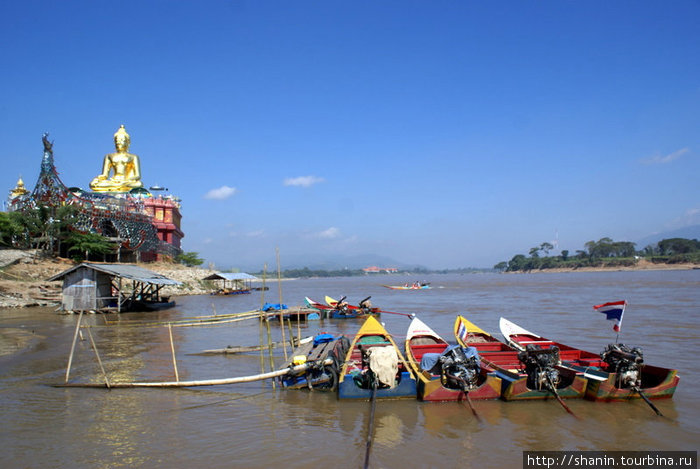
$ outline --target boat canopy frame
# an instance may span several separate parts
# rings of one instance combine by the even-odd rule
[[[215,281],[213,282],[222,281],[222,287],[212,293],[214,294],[229,294],[243,292],[250,292],[252,289],[252,281],[257,281],[260,279],[247,273],[215,273],[201,279],[205,281]]]

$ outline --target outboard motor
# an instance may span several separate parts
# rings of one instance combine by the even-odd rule
[[[622,388],[641,387],[641,368],[643,365],[643,356],[641,348],[637,347],[632,348],[621,344],[609,344],[606,348],[600,355],[602,360],[609,365],[611,369],[616,373],[616,386]]]
[[[558,385],[560,380],[559,371],[555,368],[559,363],[559,347],[553,346],[547,349],[543,349],[534,345],[527,345],[525,351],[518,353],[518,358],[525,367],[527,375],[527,387],[538,391],[547,390],[554,391]]]
[[[371,296],[368,297],[359,302],[359,308],[362,312],[363,314],[367,315],[371,314],[372,310],[372,304],[370,300]]]
[[[466,350],[458,346],[453,346],[445,351],[443,355],[438,359],[441,367],[441,378],[443,385],[449,388],[460,389],[466,391],[476,387],[480,373],[480,362],[477,350],[470,346]]]
[[[349,311],[348,304],[345,300],[348,297],[344,296],[335,304],[335,310],[341,315],[347,315]]]

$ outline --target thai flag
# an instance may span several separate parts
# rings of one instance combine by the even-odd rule
[[[615,321],[613,328],[614,331],[619,332],[621,327],[622,320],[625,308],[627,302],[623,300],[623,301],[610,302],[598,305],[592,307],[598,312],[606,314],[606,319]]]
[[[464,342],[462,343],[467,344],[468,332],[467,328],[463,322],[460,322],[457,333],[458,337]]]

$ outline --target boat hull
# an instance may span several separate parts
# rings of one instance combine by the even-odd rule
[[[556,396],[550,390],[538,390],[532,389],[527,386],[527,378],[520,376],[512,376],[499,370],[496,374],[502,379],[503,388],[502,386],[501,396],[505,401],[547,399],[556,399]],[[583,398],[586,392],[587,381],[582,375],[576,375],[570,384],[557,389],[557,394],[562,398]]]
[[[431,402],[450,401],[463,401],[467,399],[467,394],[460,390],[447,388],[442,385],[440,376],[430,378],[419,376],[417,391],[419,400]],[[502,382],[500,377],[493,373],[487,373],[479,386],[467,392],[470,400],[483,400],[498,399],[501,395]]]
[[[467,394],[463,390],[445,386],[441,374],[434,374],[430,371],[421,369],[420,364],[426,353],[435,354],[442,354],[450,346],[447,342],[428,326],[417,318],[413,318],[406,335],[405,349],[408,362],[417,377],[417,395],[420,400],[432,402],[439,401],[462,401],[467,399]],[[502,382],[494,373],[488,373],[482,367],[476,386],[468,391],[469,399],[475,400],[488,399],[496,399],[500,397]]]
[[[365,383],[363,379],[369,371],[369,365],[365,362],[363,353],[374,347],[392,347],[396,353],[396,357],[398,361],[398,370],[395,385],[391,387],[379,387],[376,391],[376,398],[386,398],[390,399],[403,398],[416,398],[417,392],[416,379],[412,370],[407,365],[406,360],[391,336],[375,318],[370,316],[365,321],[351,343],[342,366],[339,376],[338,389],[338,399],[372,399],[373,389]]]
[[[621,401],[641,398],[640,393],[627,387],[618,387],[616,383],[617,377],[616,373],[606,371],[607,364],[601,360],[600,355],[543,338],[501,317],[500,323],[502,332],[508,341],[515,346],[523,347],[529,343],[535,343],[544,347],[555,346],[559,348],[563,366],[582,373],[587,376],[587,386],[584,398],[595,401]],[[672,398],[680,379],[676,370],[649,365],[644,365],[641,369],[641,390],[645,397],[651,399]]]
[[[399,383],[394,388],[379,388],[376,392],[376,398],[394,399],[405,398],[411,398],[415,400],[417,393],[416,381],[409,372],[402,372]],[[341,399],[371,399],[373,390],[361,387],[352,379],[352,375],[346,375],[342,381],[338,384],[338,397]]]
[[[482,360],[482,366],[494,373],[501,381],[500,397],[507,401],[519,400],[556,399],[555,395],[552,391],[544,389],[534,389],[528,386],[528,375],[521,371],[523,367],[518,356],[518,351],[506,344],[501,342],[462,316],[457,316],[454,327],[455,338],[460,345],[476,347]],[[559,366],[555,366],[561,380],[555,389],[560,398],[583,398],[586,391],[587,381],[582,372]]]
[[[676,370],[670,370],[646,365],[642,373],[642,385],[641,390],[645,397],[652,399],[672,398],[674,394],[680,379]],[[590,400],[607,402],[622,401],[641,398],[640,394],[636,391],[629,388],[621,388],[616,386],[615,381],[616,375],[613,373],[600,372],[608,377],[603,381],[589,377],[585,397]],[[654,386],[645,385],[645,378],[649,377],[650,368],[656,368],[662,372],[664,376],[659,384]],[[571,366],[575,369],[579,368],[584,371],[581,367]]]

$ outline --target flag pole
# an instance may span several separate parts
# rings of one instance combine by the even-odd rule
[[[616,344],[618,344],[619,337],[621,329],[622,321],[624,317],[624,315],[625,309],[627,305],[627,301],[625,300],[623,304],[622,311],[618,325],[618,327],[616,337]]]

